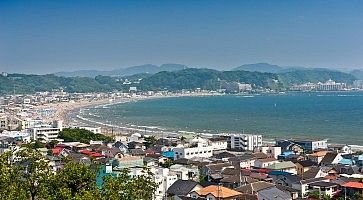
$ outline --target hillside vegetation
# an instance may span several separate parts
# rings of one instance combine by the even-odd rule
[[[253,88],[261,88],[280,89],[288,87],[294,84],[299,84],[309,82],[317,83],[318,82],[324,82],[330,79],[340,82],[352,83],[356,79],[353,75],[337,71],[321,70],[300,70],[276,74],[277,73],[266,73],[246,71],[220,71],[209,69],[203,69],[187,68],[187,69],[176,71],[164,71],[153,74],[138,74],[124,77],[98,76],[94,78],[88,77],[61,77],[53,75],[38,75],[10,74],[6,77],[0,75],[0,94],[20,94],[33,93],[43,91],[49,91],[62,88],[65,92],[80,92],[78,93],[95,92],[128,91],[130,86],[135,86],[140,90],[146,91],[149,90],[162,90],[166,89],[172,91],[184,89],[194,89],[198,88],[212,90],[218,90],[220,85],[218,81],[223,80],[232,82],[233,81],[252,84]],[[123,84],[126,78],[133,83],[130,84]]]

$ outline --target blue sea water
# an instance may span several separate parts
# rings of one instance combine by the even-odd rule
[[[115,125],[128,124],[151,126],[156,126],[173,130],[180,130],[217,133],[224,132],[233,132],[258,133],[262,134],[268,138],[318,138],[322,139],[329,138],[331,142],[354,144],[359,145],[363,145],[363,92],[326,92],[322,93],[291,93],[283,95],[257,95],[250,97],[233,95],[200,97],[181,97],[156,99],[112,105],[105,108],[100,107],[91,109],[90,112],[97,115],[87,117],[97,121],[106,121]]]

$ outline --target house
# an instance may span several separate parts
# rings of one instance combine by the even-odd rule
[[[353,196],[354,195],[357,193],[358,193],[363,196],[363,183],[361,182],[349,181],[351,182],[348,182],[342,185],[343,188],[344,186],[347,195]]]
[[[328,175],[328,173],[324,170],[322,169],[325,169],[317,166],[311,166],[308,170],[304,172],[299,175],[302,179],[306,180],[307,179],[311,179],[315,178],[324,177]]]
[[[338,153],[347,154],[351,154],[352,152],[351,146],[343,144],[329,144],[328,146],[328,150],[331,151],[337,152]]]
[[[317,151],[311,154],[309,154],[307,155],[308,159],[319,164],[320,164],[321,161],[328,152],[329,151],[323,150],[321,151]]]
[[[273,184],[262,181],[258,181],[260,182],[256,182],[249,184],[245,185],[236,189],[238,191],[244,194],[257,195],[259,200],[260,199],[271,200],[275,199],[280,200],[287,200],[292,199],[289,193],[280,189],[279,189]]]
[[[281,152],[281,147],[277,146],[261,146],[263,147],[259,147],[255,149],[255,152],[260,152],[265,154],[269,157],[275,157],[273,158],[278,159],[278,155],[280,155],[282,151]]]
[[[340,191],[339,189],[339,185],[335,183],[323,181],[317,181],[319,182],[315,182],[308,184],[309,190],[310,192],[314,192],[315,191],[319,192],[319,194],[326,195],[330,197],[332,197],[336,195]]]
[[[202,188],[203,187],[196,182],[191,180],[176,180],[167,190],[167,196],[170,197],[174,198],[176,200],[181,200],[180,196],[183,197],[191,197],[191,195],[190,195],[193,191],[198,190]]]
[[[297,182],[301,181],[301,178],[299,176],[284,172],[281,172],[273,171],[268,174],[273,180],[273,184],[274,183],[277,185],[285,186],[290,187],[292,187],[292,184]]]
[[[288,193],[293,200],[298,199],[298,197],[299,191],[293,188],[287,186],[277,185],[275,186],[280,190],[286,192],[284,193]]]
[[[212,178],[210,177],[215,174],[219,174],[226,168],[234,168],[234,166],[229,163],[219,163],[215,164],[208,164],[202,167],[201,170],[201,174],[204,176],[208,176],[208,178]],[[222,178],[224,177],[219,177]]]
[[[324,140],[294,140],[293,142],[302,146],[305,152],[312,152],[316,150],[323,149],[327,149],[327,141],[326,139]]]
[[[226,152],[228,151],[224,151],[213,155],[213,158],[220,159],[218,160],[228,161],[230,157],[231,158],[236,157],[236,155],[232,153]]]
[[[280,162],[274,158],[266,158],[264,159],[259,159],[255,160],[254,165],[254,167],[259,168],[265,168],[275,163],[276,163]]]
[[[190,196],[194,198],[204,198],[210,200],[237,200],[237,199],[242,193],[222,186],[216,185],[211,185],[206,187],[198,189],[190,193]]]
[[[315,166],[318,164],[310,160],[304,160],[302,161],[297,161],[299,162],[295,163],[296,167],[297,175],[301,176],[313,166]]]
[[[292,184],[292,188],[299,190],[299,196],[301,197],[305,197],[308,192],[310,192],[309,184],[315,183],[316,182],[325,181],[329,182],[328,181],[327,179],[323,177],[318,177],[320,178],[315,178],[303,180],[301,180]]]
[[[340,153],[332,152],[328,152],[323,158],[320,163],[321,166],[329,166],[334,164],[338,164],[343,158],[341,154]]]
[[[292,174],[296,174],[296,166],[293,162],[289,161],[285,161],[283,162],[277,162],[267,166],[266,168],[275,171],[287,172]]]
[[[283,152],[287,151],[291,151],[295,153],[295,154],[299,154],[303,152],[304,150],[302,146],[293,142],[289,140],[278,140],[280,141],[276,141],[276,146],[277,146],[281,147],[281,151]]]
[[[199,171],[198,167],[193,165],[188,166],[177,164],[175,164],[169,167],[171,173],[172,172],[177,175],[178,179],[185,180],[195,180],[195,181],[199,180]]]
[[[242,168],[249,169],[254,166],[254,165],[256,158],[251,154],[242,154],[244,155],[239,155],[235,157],[232,157],[228,159],[228,162],[232,163],[232,165],[237,166],[239,165]]]
[[[279,155],[277,157],[278,160],[286,160],[292,157],[293,156],[300,155],[298,154],[297,154],[293,151],[285,151],[283,152]]]
[[[288,192],[283,191],[276,187],[270,187],[268,188],[260,190],[257,194],[258,198],[258,199],[267,200],[292,200],[291,194]]]

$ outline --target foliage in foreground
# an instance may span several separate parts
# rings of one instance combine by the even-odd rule
[[[11,152],[7,152],[0,155],[0,200],[10,199],[19,200],[39,199],[64,200],[98,199],[102,200],[115,199],[125,199],[142,200],[151,199],[155,191],[157,186],[153,181],[151,172],[149,172],[142,176],[134,177],[130,177],[127,170],[122,171],[118,177],[114,178],[110,176],[106,177],[102,188],[98,188],[96,184],[96,171],[85,165],[77,163],[71,162],[66,163],[63,169],[55,174],[52,170],[49,164],[39,152],[35,149],[25,148],[13,156]]]

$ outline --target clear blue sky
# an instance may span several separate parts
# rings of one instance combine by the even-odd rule
[[[110,69],[149,63],[155,64],[170,63],[179,63],[191,66],[226,69],[247,63],[266,62],[280,65],[322,67],[363,68],[363,1],[342,0],[338,1],[314,0],[294,1],[290,0],[282,1],[273,0],[269,1],[197,0],[161,1],[157,0],[141,1],[102,1],[52,0],[34,1],[0,0],[0,71],[32,73],[46,73],[58,71],[69,71],[81,69]]]

